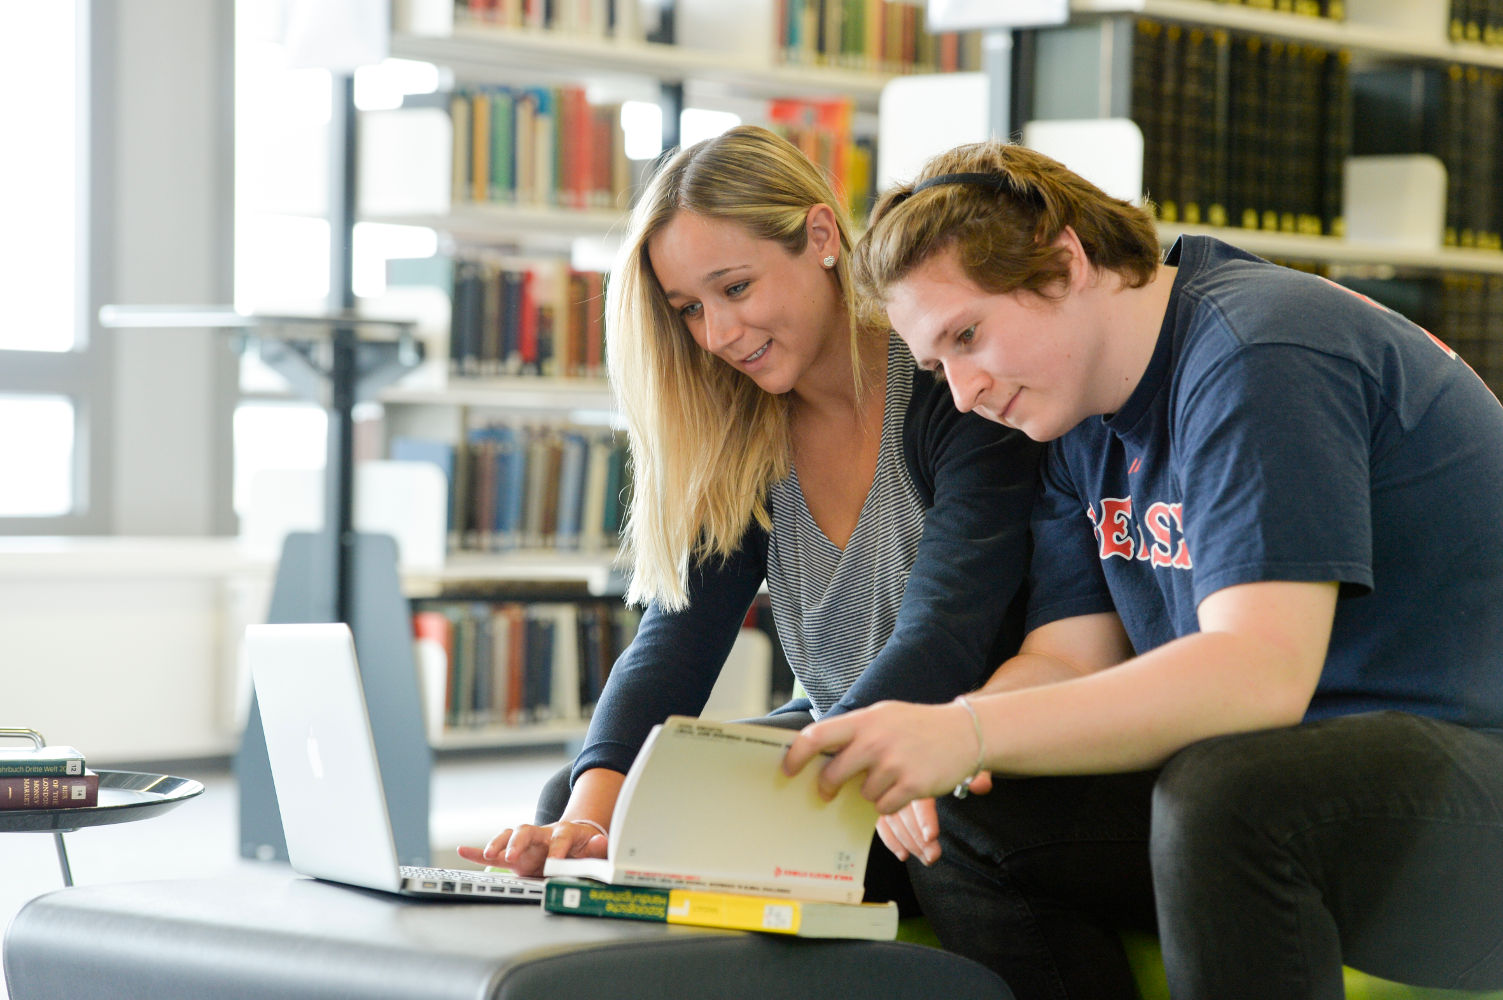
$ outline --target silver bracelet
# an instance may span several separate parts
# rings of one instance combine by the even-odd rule
[[[580,818],[563,821],[569,823],[585,825],[589,826],[598,831],[600,835],[608,837],[608,831],[599,823],[589,819]]]
[[[960,695],[955,698],[955,702],[961,704],[969,714],[972,722],[978,748],[975,766],[971,774],[954,787],[952,794],[955,798],[962,799],[967,797],[970,793],[971,785],[983,769],[985,754],[984,740],[979,716],[966,695]]]

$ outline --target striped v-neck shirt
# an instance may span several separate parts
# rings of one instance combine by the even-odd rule
[[[904,422],[912,392],[913,368],[899,339],[890,336],[881,444],[874,479],[844,551],[832,543],[813,519],[799,484],[797,470],[771,488],[771,528],[767,556],[767,584],[779,640],[792,670],[808,694],[817,718],[834,705],[884,646],[896,624],[910,567],[915,559],[923,529],[924,500],[912,480],[903,453]]]

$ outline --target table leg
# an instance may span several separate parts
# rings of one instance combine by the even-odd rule
[[[62,832],[55,830],[54,835],[56,848],[64,885],[70,888],[73,884],[72,876]]]

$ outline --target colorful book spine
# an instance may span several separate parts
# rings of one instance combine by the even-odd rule
[[[413,614],[414,635],[435,642],[447,655],[443,719],[448,729],[463,730],[498,724],[520,725],[548,720],[578,721],[588,716],[615,660],[634,636],[641,613],[614,602],[426,601]]]
[[[0,777],[0,810],[50,809],[90,807],[98,804],[99,779],[97,773],[86,770],[82,775],[18,776]]]

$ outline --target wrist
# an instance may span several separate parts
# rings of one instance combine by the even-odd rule
[[[951,794],[957,798],[964,798],[969,795],[972,782],[976,779],[984,768],[985,743],[979,716],[967,695],[961,694],[953,702],[962,708],[969,722],[974,735],[976,750],[975,763],[970,775],[957,784]]]
[[[608,829],[600,823],[594,820],[586,818],[568,818],[560,821],[566,823],[575,824],[587,826],[597,831],[599,835],[609,837]]]

